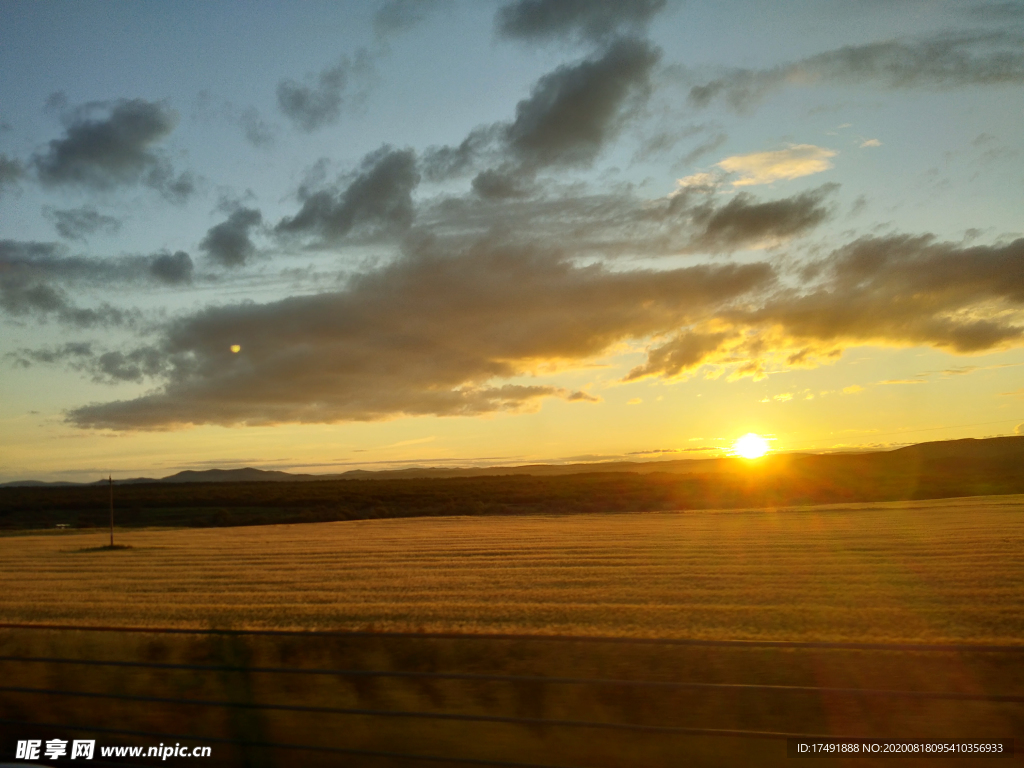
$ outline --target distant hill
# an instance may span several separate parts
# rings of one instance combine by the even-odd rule
[[[115,479],[115,485],[157,483],[305,482],[351,479],[380,480],[393,479],[460,478],[527,475],[538,477],[549,477],[599,472],[698,474],[744,471],[750,465],[746,460],[730,457],[717,458],[563,464],[535,464],[489,467],[442,468],[438,467],[417,467],[394,470],[355,470],[330,474],[298,474],[257,468],[185,470],[163,478]],[[766,466],[788,465],[802,457],[816,457],[815,462],[853,462],[858,465],[877,462],[909,464],[947,460],[968,461],[1024,462],[1024,435],[990,438],[926,442],[888,451],[827,453],[790,453],[770,454],[759,461]],[[98,485],[107,483],[106,478],[92,483],[48,482],[28,480],[3,483],[0,487],[26,487]]]
[[[316,480],[321,476],[306,474],[293,474],[281,471],[264,470],[248,467],[249,468],[232,469],[186,470],[153,482],[172,483],[217,482],[270,482]]]
[[[559,466],[535,465],[468,470],[430,468],[335,475],[300,475],[255,469],[184,471],[160,480],[114,481],[115,523],[122,528],[234,526],[422,516],[614,513],[779,507],[996,495],[1024,494],[1024,436],[925,443],[883,453],[775,454],[753,461],[736,458]],[[1,530],[102,527],[109,522],[110,493],[104,482],[80,485],[20,486],[0,488],[0,526]]]

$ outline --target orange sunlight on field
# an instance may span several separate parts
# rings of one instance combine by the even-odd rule
[[[411,519],[213,529],[118,532],[117,540],[133,548],[114,552],[92,550],[106,542],[98,532],[0,537],[0,611],[7,621],[193,627],[365,628],[756,639],[1016,643],[1024,633],[1024,496],[995,497],[761,511]]]

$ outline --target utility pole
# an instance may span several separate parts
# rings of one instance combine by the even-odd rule
[[[110,494],[110,547],[113,548],[114,544],[113,532],[114,520],[113,488],[112,479],[112,475],[108,475]]]

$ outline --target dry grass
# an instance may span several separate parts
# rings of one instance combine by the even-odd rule
[[[220,529],[121,532],[117,540],[131,549],[104,551],[105,533],[66,533],[0,537],[0,614],[7,621],[135,626],[393,629],[750,639],[952,642],[1018,645],[1024,637],[1024,496],[786,510],[556,517],[427,518]],[[938,691],[980,694],[1020,694],[1024,682],[1021,653],[695,646],[373,636],[291,636],[173,635],[0,629],[0,655],[146,661],[239,667],[241,671],[184,671],[5,661],[3,685],[236,702],[234,708],[128,702],[11,692],[0,695],[0,718],[194,735],[193,744],[217,737],[597,768],[790,764],[782,741],[280,711],[254,708],[254,704],[285,704],[792,732],[974,740],[1024,735],[1024,707],[1018,703],[893,698],[821,692],[638,688],[533,682],[294,675],[250,671],[255,667],[383,670]],[[211,765],[404,767],[418,763],[218,745]],[[53,727],[0,725],[2,748],[21,738],[82,737]],[[99,735],[99,744],[152,744],[159,738]],[[858,759],[856,768],[888,763]],[[952,759],[949,766],[987,763]]]
[[[121,532],[116,539],[132,549],[98,552],[106,532],[0,537],[0,613],[6,621],[147,626],[436,630],[753,639],[1019,643],[1024,636],[1024,496],[1005,496],[918,502],[852,505],[790,510],[519,517],[405,519],[219,529]]]

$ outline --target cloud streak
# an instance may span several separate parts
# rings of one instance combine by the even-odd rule
[[[690,89],[689,104],[701,109],[716,101],[723,101],[736,112],[748,112],[773,91],[789,86],[811,85],[819,83],[846,84],[868,82],[892,89],[927,87],[946,89],[982,85],[1024,84],[1024,36],[1018,33],[1001,32],[944,34],[921,40],[896,40],[844,47],[812,56],[796,62],[761,70],[737,69]]]
[[[731,182],[734,187],[768,184],[781,180],[789,180],[822,172],[833,168],[831,158],[835,156],[836,151],[808,144],[790,145],[787,149],[727,157],[715,165],[727,173],[739,175]]]
[[[84,206],[79,208],[62,210],[56,209],[48,209],[45,214],[51,219],[58,234],[64,239],[82,241],[86,240],[89,236],[98,232],[108,235],[113,235],[120,231],[122,223],[119,219],[99,213],[96,209],[90,206]]]
[[[307,76],[305,84],[289,79],[283,80],[278,84],[276,92],[278,106],[282,114],[297,127],[306,132],[312,132],[338,122],[345,108],[356,106],[365,100],[368,94],[366,81],[373,70],[372,60],[368,52],[361,50],[354,59],[344,56],[336,64],[321,71],[315,77]],[[354,79],[363,81],[360,89],[352,93],[348,93],[350,82]]]
[[[516,0],[501,7],[496,14],[495,23],[497,34],[503,38],[535,42],[555,40],[571,40],[595,43],[605,42],[623,33],[636,34],[642,32],[654,17],[667,6],[666,0]]]
[[[63,247],[58,244],[0,240],[0,308],[10,317],[34,317],[41,320],[52,318],[64,324],[80,328],[137,325],[142,316],[138,311],[121,309],[104,302],[93,308],[80,307],[73,299],[69,289],[76,292],[83,287],[104,288],[144,283],[165,286],[181,286],[192,282],[193,264],[188,254],[182,251],[141,256],[126,256],[103,259],[68,255]]]

